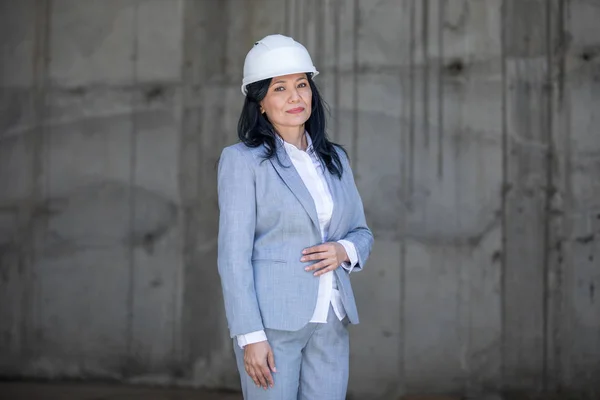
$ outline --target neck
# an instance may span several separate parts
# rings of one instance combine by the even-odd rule
[[[307,140],[305,134],[304,125],[296,127],[284,127],[286,128],[279,127],[275,127],[276,132],[281,136],[284,141],[291,144],[295,146],[301,150],[305,150],[308,146]]]

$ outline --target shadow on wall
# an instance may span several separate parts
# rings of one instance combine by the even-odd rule
[[[7,211],[0,210],[0,214],[8,215],[8,218],[0,218],[0,249],[5,249],[1,253],[23,250],[24,244],[33,240],[37,255],[44,258],[62,257],[83,250],[134,246],[141,247],[150,255],[154,250],[154,245],[176,224],[178,208],[174,202],[162,195],[139,186],[129,185],[123,181],[103,181],[82,186],[62,196],[51,198],[36,206],[26,220],[18,217],[24,207],[25,201],[17,203]]]

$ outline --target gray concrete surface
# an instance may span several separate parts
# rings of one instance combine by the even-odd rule
[[[62,383],[58,384],[38,383],[0,383],[0,400],[7,400],[242,400],[242,395],[235,393],[219,392],[194,389],[135,387],[104,384]]]
[[[134,400],[138,399],[149,400],[241,400],[242,396],[238,393],[179,388],[165,388],[146,386],[136,387],[110,384],[74,383],[64,383],[0,382],[0,400]],[[541,394],[533,395],[513,394],[504,395],[494,394],[483,394],[468,398],[458,395],[429,395],[425,394],[404,396],[391,398],[388,400],[571,400],[575,397],[560,395],[547,395]],[[366,397],[348,397],[347,400],[370,400]]]
[[[222,147],[233,142],[241,99],[239,84],[244,54],[256,39],[273,32],[290,33],[308,46],[321,73],[317,79],[332,110],[331,135],[348,149],[376,243],[368,269],[353,277],[362,323],[352,329],[350,394],[375,399],[392,398],[404,393],[474,393],[501,388],[526,391],[555,390],[600,394],[600,171],[600,24],[600,3],[595,0],[383,0],[201,0],[0,0],[0,322],[0,375],[4,377],[117,379],[127,383],[172,384],[236,389],[239,385],[225,323],[216,264],[217,211],[214,168]]]

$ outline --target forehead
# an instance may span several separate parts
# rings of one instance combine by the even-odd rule
[[[300,79],[307,78],[307,74],[305,73],[298,73],[296,74],[290,74],[281,76],[273,77],[271,83],[279,83],[294,82]]]

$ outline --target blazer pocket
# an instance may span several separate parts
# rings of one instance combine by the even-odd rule
[[[273,263],[286,264],[287,262],[286,260],[280,259],[272,259],[258,258],[256,259],[251,259],[252,263]]]

